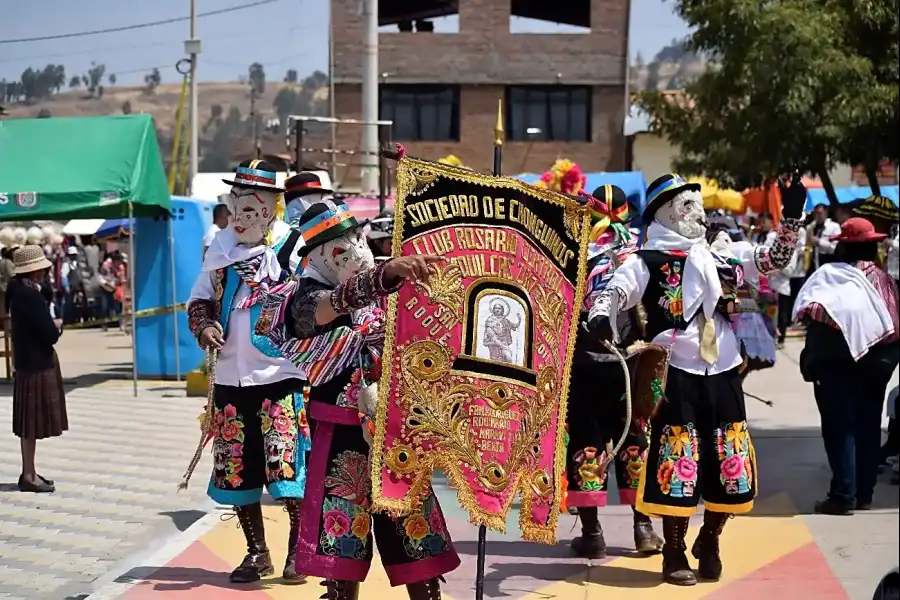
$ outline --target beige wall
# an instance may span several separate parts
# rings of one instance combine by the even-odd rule
[[[648,184],[660,175],[672,171],[672,164],[678,153],[676,148],[662,137],[647,133],[634,136],[633,153],[633,170],[642,171]],[[854,185],[851,178],[851,167],[847,165],[838,165],[832,171],[830,175],[835,187],[844,187]]]

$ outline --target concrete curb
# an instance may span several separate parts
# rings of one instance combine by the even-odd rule
[[[173,536],[161,547],[149,554],[137,555],[120,562],[116,567],[103,575],[94,582],[94,591],[83,600],[113,600],[117,599],[182,553],[191,545],[221,522],[221,510],[214,509],[193,523],[184,531]],[[124,575],[139,567],[142,571],[142,577],[129,578],[125,581],[117,581]]]

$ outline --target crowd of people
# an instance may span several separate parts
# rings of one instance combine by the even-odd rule
[[[891,418],[888,439],[881,444],[881,418],[890,378],[898,363],[898,236],[896,223],[874,223],[840,206],[829,214],[823,205],[804,217],[807,194],[798,174],[781,182],[781,215],[762,213],[750,219],[705,210],[698,185],[668,173],[650,183],[640,231],[630,226],[636,210],[620,188],[607,184],[576,198],[589,208],[592,224],[585,293],[580,309],[567,416],[566,505],[579,517],[582,533],[571,542],[576,556],[597,560],[608,553],[599,514],[607,501],[606,457],[610,459],[621,502],[632,506],[635,551],[663,555],[662,580],[678,587],[721,578],[720,540],[729,518],[753,510],[759,471],[742,386],[748,373],[772,367],[790,329],[804,328],[806,339],[800,362],[803,378],[813,384],[832,481],[816,512],[841,515],[871,508],[879,465],[897,466],[896,420]],[[373,512],[368,454],[380,372],[385,330],[385,299],[405,282],[427,281],[440,256],[392,256],[394,215],[388,210],[370,223],[361,220],[311,173],[298,173],[279,187],[273,165],[253,159],[238,166],[204,240],[203,266],[187,302],[189,328],[213,359],[213,391],[204,421],[214,462],[206,493],[217,503],[234,507],[247,544],[246,556],[230,575],[232,583],[250,583],[275,572],[261,506],[264,488],[290,515],[282,577],[293,584],[321,576],[329,600],[355,600],[377,548],[391,584],[406,587],[410,600],[439,600],[441,577],[461,564],[433,489],[425,488],[419,512],[402,516]],[[113,252],[100,263],[84,245],[71,244],[50,255],[31,244],[3,254],[0,281],[12,320],[15,373],[13,430],[22,441],[21,491],[52,492],[55,484],[36,472],[35,440],[62,434],[68,427],[59,363],[53,348],[91,280],[98,284],[98,316],[112,316],[121,304],[127,269],[123,255]],[[621,400],[627,384],[612,348],[640,350],[654,345],[666,349],[661,386],[651,409],[628,424]],[[698,567],[691,567],[686,540],[689,518],[703,505],[703,525],[690,551]],[[604,456],[624,426],[629,434],[618,456]],[[428,530],[430,544],[412,544],[412,522]],[[662,518],[659,533],[651,518]]]

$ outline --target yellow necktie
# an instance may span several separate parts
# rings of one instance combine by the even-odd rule
[[[714,321],[714,317],[708,319],[701,310],[699,315],[703,322],[702,327],[700,345],[700,355],[703,360],[711,365],[717,361],[718,353]]]

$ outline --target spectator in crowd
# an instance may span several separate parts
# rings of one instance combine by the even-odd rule
[[[898,299],[893,280],[875,263],[879,244],[886,236],[876,233],[870,221],[857,217],[845,220],[839,233],[830,240],[837,243],[836,260],[817,269],[800,290],[794,310],[794,317],[807,324],[806,344],[800,358],[800,366],[805,380],[813,382],[815,396],[821,418],[823,439],[832,475],[831,485],[826,499],[816,504],[816,512],[843,515],[870,508],[878,471],[881,434],[881,421],[887,385],[898,362]]]
[[[12,327],[14,376],[13,391],[13,433],[21,439],[22,471],[18,483],[19,491],[41,493],[54,492],[54,482],[38,475],[35,465],[36,440],[59,436],[68,429],[66,406],[61,371],[54,347],[61,334],[61,321],[53,319],[41,288],[52,265],[39,246],[29,245],[16,250],[13,258],[16,276],[10,283],[8,292]]]
[[[100,294],[99,298],[100,310],[99,318],[103,320],[103,331],[108,330],[109,320],[120,316],[121,311],[122,289],[126,278],[124,261],[120,252],[116,249],[106,258],[100,267],[99,274]]]
[[[376,261],[386,260],[392,256],[392,245],[394,225],[394,213],[390,209],[386,209],[371,221],[368,238],[369,246],[372,251]]]
[[[207,250],[211,244],[213,239],[217,233],[228,225],[231,214],[226,205],[219,203],[213,209],[213,221],[203,238],[203,255],[204,259]]]
[[[898,288],[900,288],[900,226],[893,224],[890,229],[890,233],[888,237],[885,241],[886,251],[886,270],[894,280]]]
[[[840,233],[840,223],[835,220],[828,218],[828,207],[824,204],[819,204],[814,208],[813,221],[806,230],[806,241],[812,251],[812,260],[810,261],[808,274],[810,274],[820,266],[832,261],[837,243],[830,240]],[[841,211],[840,218],[845,218],[845,212]]]
[[[4,248],[0,252],[0,313],[0,317],[4,317],[8,314],[7,293],[8,286],[15,274],[14,264],[12,258],[14,247]]]

